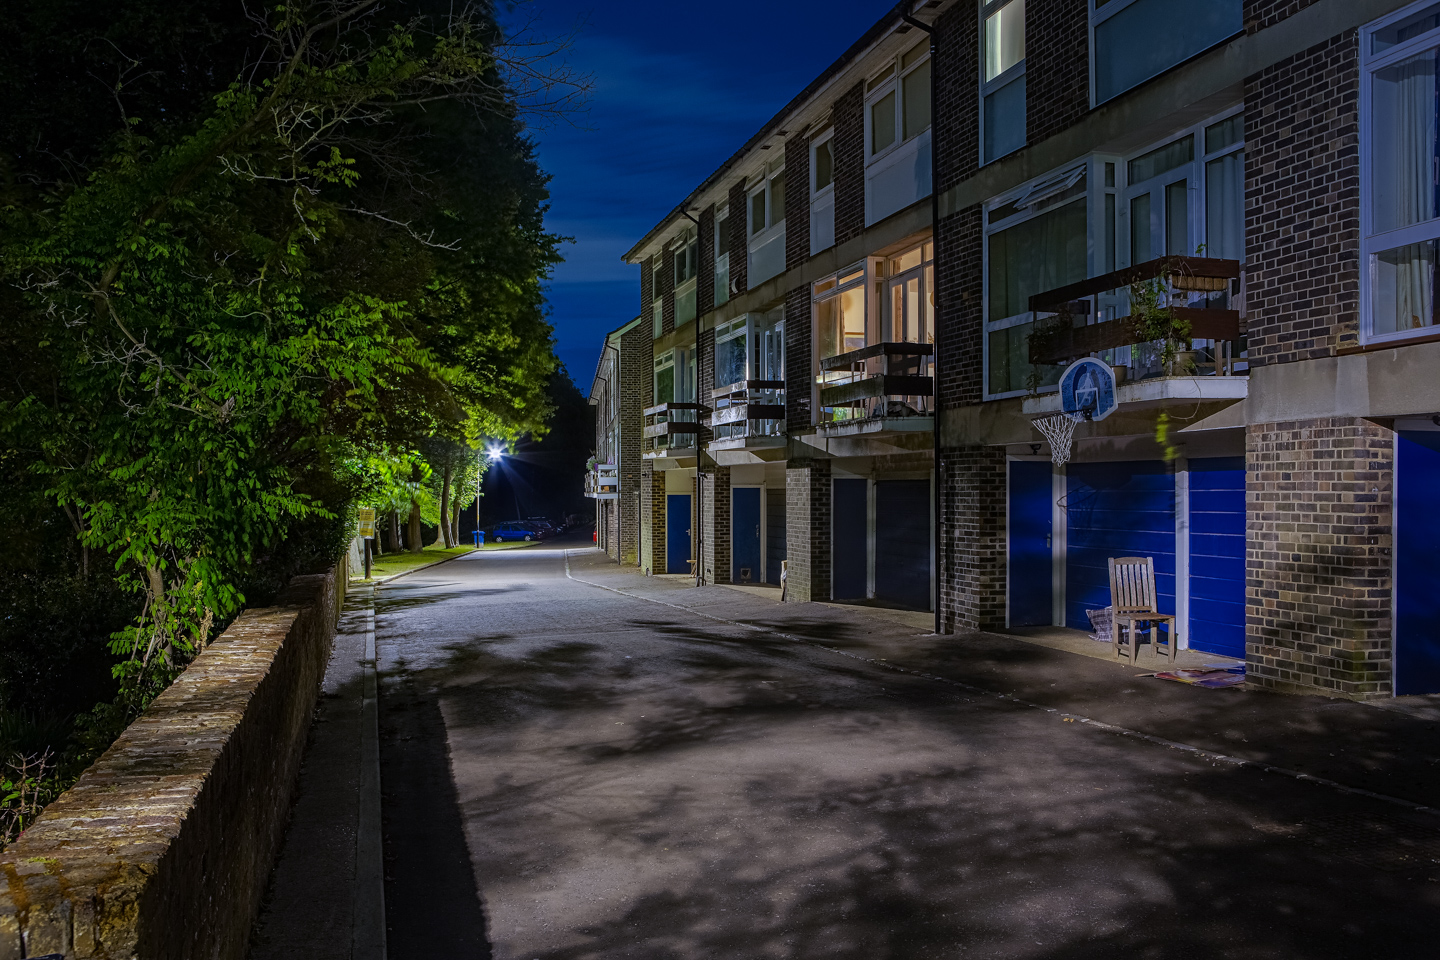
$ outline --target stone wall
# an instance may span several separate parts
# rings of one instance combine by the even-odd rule
[[[345,574],[343,564],[329,574],[296,578],[274,607],[244,612],[17,841],[0,854],[0,960],[61,954],[68,958],[143,958],[147,960],[244,960],[249,937],[284,831],[315,701],[330,653]]]

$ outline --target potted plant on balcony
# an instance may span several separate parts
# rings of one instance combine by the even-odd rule
[[[1159,342],[1161,350],[1161,364],[1170,376],[1185,375],[1193,366],[1193,354],[1190,350],[1191,323],[1175,314],[1172,303],[1171,288],[1175,272],[1168,264],[1156,278],[1131,284],[1129,288],[1132,320],[1138,342]]]

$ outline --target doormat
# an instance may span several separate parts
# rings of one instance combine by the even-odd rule
[[[1185,669],[1153,673],[1154,677],[1213,689],[1233,687],[1243,684],[1245,677],[1245,667],[1242,663],[1233,666],[1207,665],[1201,669]]]

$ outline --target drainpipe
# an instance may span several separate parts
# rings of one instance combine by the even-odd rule
[[[940,272],[938,162],[938,100],[936,87],[938,71],[936,36],[933,25],[926,24],[907,13],[901,17],[908,24],[927,33],[930,43],[931,68],[930,95],[932,114],[932,188],[931,192],[932,240],[935,250],[934,258],[936,283],[932,295],[934,300],[935,350],[932,361],[933,393],[932,397],[933,503],[936,527],[932,560],[936,583],[934,598],[934,633],[942,634],[942,616],[941,599],[943,592],[942,558],[943,554],[943,512],[941,455],[940,376],[941,371],[940,328],[941,302],[939,294]]]

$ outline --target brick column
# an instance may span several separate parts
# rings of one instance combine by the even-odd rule
[[[653,573],[666,573],[666,481],[663,473],[656,474],[652,461],[645,461],[642,467],[640,500],[642,507],[640,521],[644,531],[640,541],[643,547],[638,566]]]
[[[731,508],[730,467],[716,466],[705,473],[701,481],[704,489],[700,499],[701,528],[703,532],[702,560],[705,581],[709,583],[731,583]]]
[[[791,461],[786,467],[786,533],[788,566],[787,585],[787,600],[800,602],[826,600],[830,599],[831,579],[831,520],[833,497],[830,460],[819,459],[810,461]]]
[[[1006,577],[1006,464],[1004,448],[983,446],[948,447],[941,450],[942,515],[941,528],[942,569],[940,586],[941,626],[945,633],[1004,628],[1005,619]]]
[[[1393,433],[1360,418],[1337,418],[1253,425],[1247,430],[1247,680],[1263,686],[1294,692],[1324,693],[1359,698],[1390,694],[1392,661],[1391,563],[1393,508]]]

